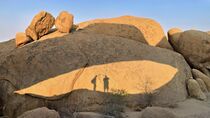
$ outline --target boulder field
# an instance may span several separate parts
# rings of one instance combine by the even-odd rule
[[[163,118],[189,118],[187,117],[196,118],[197,114],[201,115],[201,118],[207,116],[210,109],[208,109],[210,85],[208,58],[209,35],[205,32],[191,30],[183,32],[181,29],[175,28],[168,31],[168,41],[159,23],[151,19],[131,16],[125,16],[114,18],[92,20],[77,24],[74,24],[73,20],[74,16],[66,11],[61,12],[56,19],[48,12],[42,11],[34,17],[31,23],[24,33],[17,33],[16,39],[1,43],[0,44],[0,112],[2,116],[13,118],[33,118],[37,117],[44,118],[52,117],[59,118],[101,118],[105,117],[110,118],[154,118],[158,117]],[[199,110],[196,112],[191,112],[191,110]],[[55,25],[56,29],[51,29]],[[192,101],[196,104],[191,105]],[[198,47],[190,47],[190,45]],[[198,109],[194,108],[195,105]]]

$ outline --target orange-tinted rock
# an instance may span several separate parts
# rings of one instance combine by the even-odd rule
[[[122,16],[120,17],[104,19],[98,19],[85,22],[78,24],[78,29],[83,29],[92,24],[101,23],[121,24],[127,25],[131,25],[135,27],[143,34],[144,38],[138,39],[141,40],[146,40],[140,42],[146,42],[146,44],[158,47],[169,49],[173,50],[173,49],[169,43],[160,24],[154,20],[153,19],[145,18],[130,16]],[[108,33],[106,32],[108,31],[104,30],[100,32],[106,34]],[[115,29],[111,29],[109,30],[113,30]],[[128,38],[130,37],[125,37]]]
[[[56,19],[55,24],[55,25],[58,30],[59,31],[63,33],[69,33],[71,30],[73,26],[73,22],[74,16],[66,11],[62,11]]]
[[[181,32],[182,34],[182,30],[178,28],[173,28],[169,30],[167,34],[168,34],[168,38],[169,42],[176,51],[178,48],[177,46],[179,45],[177,45]]]
[[[51,28],[53,27],[55,20],[53,16],[49,13],[44,11],[42,11],[36,15],[33,19],[31,23],[28,27],[25,32],[26,32],[26,35],[31,37],[33,40],[37,40],[44,35],[48,33]]]
[[[27,44],[27,43],[31,41],[31,38],[25,35],[27,34],[23,33],[18,33],[17,32],[15,41],[16,43],[16,47]]]

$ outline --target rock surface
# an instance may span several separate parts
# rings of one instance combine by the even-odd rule
[[[40,108],[39,108],[32,110],[28,111],[22,114],[21,116],[17,117],[18,118],[60,118],[59,113],[54,110],[49,110],[48,108],[44,107]]]
[[[81,99],[87,107],[81,107],[87,111],[96,111],[103,107],[105,96],[103,92],[104,90],[103,76],[106,75],[111,79],[107,82],[109,85],[108,87],[110,92],[113,88],[124,89],[128,91],[128,93],[137,93],[129,95],[124,103],[137,105],[145,103],[144,99],[140,103],[138,93],[144,93],[143,89],[146,85],[141,85],[139,89],[136,89],[139,84],[139,80],[145,82],[149,81],[152,83],[151,90],[157,89],[158,93],[153,96],[152,104],[161,105],[166,105],[180,101],[185,100],[188,95],[186,90],[185,81],[192,76],[190,68],[180,54],[168,50],[150,46],[125,38],[94,34],[77,31],[78,32],[59,38],[35,42],[16,50],[9,52],[0,58],[0,66],[1,64],[0,75],[1,85],[0,89],[4,94],[1,95],[2,100],[6,108],[4,113],[14,118],[16,113],[16,115],[41,106],[54,106],[52,107],[61,112],[63,108],[67,109],[72,107],[66,107],[64,105],[79,104],[77,96],[79,95]],[[67,93],[78,89],[87,89],[93,92],[84,92],[79,94]],[[94,92],[94,84],[90,82],[96,75],[98,75],[96,85],[96,90],[102,92],[99,94]],[[28,94],[26,95],[22,95],[14,94],[13,91],[20,94]],[[66,96],[62,96],[62,94],[67,94]],[[52,101],[48,100],[50,99],[55,99]]]
[[[62,37],[68,34],[69,33],[62,33],[59,31],[56,30],[50,33],[45,35],[38,40],[44,40],[49,39]]]
[[[196,80],[192,79],[189,79],[187,82],[188,91],[191,97],[194,97],[200,100],[206,100],[207,99],[205,95],[202,91],[199,84]]]
[[[206,85],[202,79],[198,78],[196,78],[196,81],[199,83],[201,90],[205,93],[209,92],[208,91],[207,87],[206,86]]]
[[[192,73],[194,77],[195,78],[199,78],[203,80],[206,85],[207,88],[209,92],[210,90],[210,78],[198,70],[196,69],[192,69]]]
[[[194,30],[190,30],[188,31],[182,32],[177,42],[177,43],[172,44],[176,46],[176,51],[177,51],[182,54],[191,66],[201,71],[207,75],[210,76],[209,70],[207,69],[210,69],[210,61],[209,63],[210,56],[209,58],[210,52],[209,54],[210,46],[210,35],[209,35],[205,32],[198,31]]]
[[[168,38],[169,42],[176,51],[180,48],[177,47],[178,45],[180,35],[182,32],[182,30],[178,28],[173,28],[169,30],[167,34],[168,34]]]
[[[34,40],[38,40],[41,37],[49,32],[49,31],[53,26],[55,22],[55,20],[53,16],[49,13],[44,11],[42,11],[36,15],[31,22],[31,23],[28,27],[25,32],[26,32],[26,35],[30,37]]]
[[[172,112],[166,109],[159,107],[150,107],[146,108],[146,109],[142,111],[142,115],[141,118],[180,118],[177,116]]]
[[[23,33],[18,33],[17,32],[15,41],[16,43],[16,47],[18,47],[22,45],[24,45],[30,42],[31,42],[31,38],[25,35],[27,34]]]
[[[73,24],[74,16],[66,11],[62,11],[56,19],[55,21],[55,25],[58,30],[59,31],[63,33],[69,33],[71,30],[73,26]]]
[[[101,23],[121,24],[132,26],[133,26],[136,28],[143,34],[144,38],[140,38],[142,39],[140,40],[145,39],[145,41],[141,41],[141,42],[145,42],[150,45],[165,48],[173,50],[171,49],[173,49],[169,43],[160,24],[153,20],[148,18],[142,18],[131,16],[123,16],[121,17],[105,19],[98,19],[85,22],[78,24],[78,29],[83,29],[88,26],[92,24]],[[105,34],[110,31],[103,30]],[[116,28],[112,30],[115,31]],[[103,31],[99,31],[102,33],[103,33]],[[132,29],[127,29],[130,30]],[[109,29],[111,30],[113,29]],[[135,32],[134,30],[133,32]],[[135,33],[134,35],[136,35]]]
[[[79,112],[74,114],[74,118],[114,118],[114,117],[100,114],[99,113],[89,112]]]

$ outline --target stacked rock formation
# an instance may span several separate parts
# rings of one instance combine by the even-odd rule
[[[26,28],[25,33],[17,33],[16,36],[16,45],[17,47],[20,46],[27,44],[27,43],[41,39],[43,40],[44,39],[53,38],[59,36],[59,37],[64,35],[70,33],[71,30],[73,26],[73,15],[69,13],[66,11],[62,11],[56,19],[49,13],[45,11],[41,11],[41,12],[34,16],[34,17],[27,29]],[[55,25],[57,29],[53,31],[52,32],[52,27]],[[48,36],[45,36],[46,35]]]
[[[140,118],[147,118],[151,117],[164,118],[166,117],[175,118],[184,114],[178,114],[181,110],[169,110],[167,107],[171,108],[191,97],[203,105],[208,99],[208,94],[210,90],[210,59],[209,55],[210,41],[210,35],[206,32],[192,30],[184,31],[178,28],[174,28],[168,31],[168,41],[159,23],[149,18],[142,18],[131,16],[123,16],[115,18],[93,20],[73,25],[73,15],[65,11],[61,12],[56,19],[49,13],[42,11],[34,17],[31,23],[24,33],[17,33],[15,41],[13,40],[0,44],[0,113],[10,118],[19,117],[19,118],[26,117],[49,117],[62,118],[105,117],[112,118],[125,110],[132,111],[142,110]],[[193,116],[189,111],[186,117]],[[183,108],[188,105],[184,105],[180,107]],[[147,107],[149,106],[160,106],[158,107]],[[55,25],[56,29],[51,29]],[[23,46],[29,42],[29,45]],[[21,46],[23,48],[14,48]],[[206,110],[207,108],[200,110]]]

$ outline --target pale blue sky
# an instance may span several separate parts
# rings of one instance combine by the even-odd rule
[[[28,26],[32,19],[35,14],[42,10],[46,10],[56,17],[60,11],[64,10],[68,11],[73,14],[74,14],[75,18],[75,22],[77,23],[91,19],[98,18],[114,17],[118,16],[127,15],[132,15],[142,17],[146,17],[153,18],[161,24],[165,31],[173,27],[179,27],[185,30],[190,29],[197,29],[205,31],[210,30],[210,0],[2,0],[0,4],[0,41],[8,40],[15,37],[16,32],[23,32],[27,26]]]

